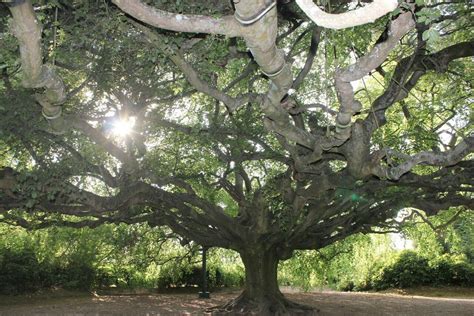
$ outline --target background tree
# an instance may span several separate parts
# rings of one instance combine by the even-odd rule
[[[323,1],[317,5],[306,1],[243,0],[229,4],[218,1],[176,3],[159,1],[113,0],[114,5],[106,1],[15,1],[2,7],[0,111],[2,160],[6,167],[2,172],[0,205],[1,221],[34,229],[52,225],[96,227],[106,222],[145,223],[155,226],[165,225],[181,236],[205,246],[229,248],[239,252],[246,269],[245,287],[241,296],[218,310],[254,311],[261,314],[295,312],[307,309],[286,300],[277,288],[277,262],[290,258],[294,249],[319,249],[356,233],[392,226],[399,210],[406,207],[422,209],[429,216],[455,205],[472,209],[472,164],[471,83],[473,46],[472,37],[472,5],[464,2],[402,3],[397,10],[395,1],[375,1],[360,8],[354,1]],[[372,25],[361,25],[395,10]],[[316,24],[309,24],[305,12]]]

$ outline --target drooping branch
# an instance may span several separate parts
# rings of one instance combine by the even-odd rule
[[[398,1],[394,0],[375,0],[370,4],[356,10],[338,14],[330,14],[323,11],[311,0],[296,0],[296,2],[303,12],[315,23],[319,26],[332,29],[342,29],[356,26],[374,22],[377,19],[396,9],[398,5]]]
[[[41,94],[36,94],[36,100],[43,108],[43,116],[52,122],[56,132],[61,132],[62,126],[60,117],[61,113],[61,104],[65,102],[67,96],[65,86],[61,78],[53,69],[50,65],[43,64],[41,44],[41,37],[42,27],[35,14],[31,2],[29,0],[10,5],[9,8],[13,18],[12,28],[12,32],[19,41],[23,76],[23,86],[27,88],[44,88],[45,92]]]
[[[57,213],[82,217],[93,217],[97,219],[92,221],[84,220],[77,222],[77,227],[81,227],[82,223],[97,225],[104,222],[140,222],[147,221],[154,225],[168,225],[184,236],[196,241],[213,246],[223,246],[228,247],[236,237],[242,234],[231,217],[226,214],[221,208],[208,201],[197,196],[191,187],[178,178],[158,179],[158,183],[166,185],[170,184],[187,188],[187,193],[169,192],[158,187],[154,181],[152,185],[139,181],[122,182],[118,193],[107,196],[100,196],[82,189],[70,183],[70,175],[63,175],[46,180],[38,185],[33,174],[24,174],[29,181],[20,181],[21,174],[11,169],[0,170],[0,221],[5,219],[16,222],[18,218],[12,218],[9,209],[25,210],[33,207],[38,213],[34,220],[41,225],[34,225],[35,229],[57,223],[54,218],[50,219],[49,215]],[[147,207],[148,211],[139,212],[136,216],[129,212],[132,207]],[[34,193],[34,205],[29,205],[33,191]],[[31,228],[31,223],[21,222]]]
[[[371,227],[373,223],[384,220],[392,214],[392,210],[397,208],[392,201],[384,201],[376,203],[362,203],[359,205],[353,205],[349,200],[342,203],[319,208],[312,222],[312,225],[308,225],[302,230],[296,231],[289,241],[289,246],[298,249],[319,249],[336,241],[361,231],[366,227]]]
[[[112,2],[125,12],[138,20],[155,27],[172,31],[183,32],[218,34],[225,35],[231,37],[240,36],[240,26],[232,16],[226,16],[222,18],[213,18],[208,16],[196,15],[177,14],[161,10],[145,4],[139,0],[113,0]]]
[[[452,206],[463,206],[471,207],[472,201],[472,161],[461,161],[453,166],[440,168],[437,172],[427,175],[406,174],[397,181],[391,181],[381,180],[374,177],[368,178],[360,186],[354,185],[346,169],[335,175],[330,176],[319,173],[314,179],[314,183],[307,185],[296,192],[297,196],[304,198],[302,202],[305,210],[298,213],[299,218],[290,230],[290,234],[287,239],[289,244],[304,249],[308,247],[319,247],[357,232],[371,231],[371,227],[378,226],[383,226],[386,219],[391,218],[401,209],[405,207],[416,207],[432,215]],[[343,190],[333,195],[339,188]]]
[[[107,220],[103,218],[97,219],[92,219],[77,221],[67,221],[61,220],[43,221],[39,222],[34,220],[27,220],[24,218],[17,215],[11,214],[4,214],[0,219],[0,223],[5,223],[11,225],[18,226],[28,230],[33,229],[40,229],[50,227],[52,226],[59,227],[84,228],[83,227],[95,228],[103,224],[107,223]]]

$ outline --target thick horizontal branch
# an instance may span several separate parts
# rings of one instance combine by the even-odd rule
[[[431,196],[427,198],[420,198],[413,202],[412,206],[424,211],[429,216],[435,215],[441,211],[449,209],[450,207],[461,206],[465,206],[470,209],[474,209],[474,200],[472,197],[468,197],[459,195],[449,195],[443,198],[436,198]]]
[[[388,168],[386,172],[389,179],[397,180],[404,174],[410,171],[416,166],[421,164],[433,166],[450,166],[455,164],[474,151],[474,136],[470,136],[455,146],[455,148],[449,151],[440,153],[430,152],[421,152],[411,157],[401,164],[395,167]]]
[[[86,216],[106,219],[107,222],[127,222],[139,218],[129,214],[131,208],[147,207],[150,211],[140,213],[140,221],[147,221],[156,225],[169,225],[185,235],[197,241],[205,241],[208,245],[214,237],[214,244],[209,245],[223,246],[224,239],[227,247],[229,241],[242,234],[232,218],[225,213],[223,209],[204,199],[197,196],[191,187],[179,178],[159,179],[158,182],[176,185],[185,188],[186,193],[174,192],[169,192],[156,186],[141,182],[122,183],[120,190],[116,194],[109,196],[99,196],[93,193],[81,189],[68,182],[69,177],[63,178],[53,178],[34,185],[35,195],[34,203],[31,205],[31,181],[36,181],[33,174],[25,175],[30,181],[25,184],[19,182],[20,174],[9,168],[0,170],[0,213],[7,214],[10,209],[27,210],[34,209],[38,216],[34,219],[48,226],[49,214],[58,213],[82,217]]]
[[[413,191],[413,188],[428,190],[433,190],[441,192],[448,188],[461,192],[473,192],[474,190],[472,183],[472,175],[474,171],[474,160],[466,160],[460,162],[453,166],[449,166],[441,168],[433,173],[420,175],[409,172],[395,182],[390,182],[391,186],[403,186],[410,187]]]
[[[377,19],[396,9],[398,5],[398,1],[394,0],[375,0],[370,4],[356,10],[338,14],[333,14],[327,13],[322,10],[311,0],[296,0],[296,2],[303,12],[305,12],[308,17],[319,26],[332,29],[342,29],[361,25],[374,22]]]
[[[234,37],[240,35],[240,26],[232,15],[221,18],[215,18],[207,16],[195,15],[177,14],[161,10],[145,4],[139,0],[112,0],[120,9],[135,18],[147,24],[159,28],[179,32],[205,33],[212,34],[219,34]]]

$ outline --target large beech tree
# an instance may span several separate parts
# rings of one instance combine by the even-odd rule
[[[473,187],[472,84],[474,45],[472,38],[472,5],[465,1],[421,1],[402,3],[392,0],[358,1],[342,0],[320,1],[299,0],[169,1],[164,0],[48,1],[13,0],[0,6],[1,31],[0,36],[0,119],[1,125],[0,220],[33,229],[53,225],[94,227],[106,222],[146,222],[153,226],[167,226],[187,240],[209,247],[229,248],[239,252],[246,269],[246,283],[241,296],[215,310],[266,315],[313,311],[286,300],[278,289],[277,263],[290,257],[295,249],[319,249],[358,232],[370,232],[394,225],[399,209],[412,207],[431,215],[451,207],[472,208]]]

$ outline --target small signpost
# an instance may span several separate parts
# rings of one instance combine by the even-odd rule
[[[199,292],[199,298],[210,298],[210,294],[208,290],[207,275],[207,266],[206,268],[207,262],[207,252],[208,248],[204,246],[202,248],[202,285],[201,292]]]

